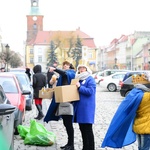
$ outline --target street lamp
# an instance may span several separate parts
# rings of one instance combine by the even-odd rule
[[[114,59],[115,62],[114,69],[118,69],[117,62],[117,58]]]
[[[115,58],[115,66],[117,63],[117,58]]]
[[[8,44],[5,46],[6,50],[10,50],[9,49],[10,46]]]
[[[6,49],[6,54],[8,58],[9,52],[9,48],[11,47],[7,44],[5,47]],[[8,61],[10,60],[5,60],[7,65],[7,73],[8,71]]]

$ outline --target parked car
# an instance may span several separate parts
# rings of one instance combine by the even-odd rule
[[[1,117],[0,122],[0,138],[1,142],[0,147],[1,150],[14,150],[14,112],[16,108],[16,107],[10,104],[10,102],[6,96],[4,91],[1,85],[0,87],[0,119]]]
[[[120,90],[120,87],[119,82],[122,81],[126,73],[127,72],[118,72],[114,73],[108,76],[102,78],[100,85],[100,87],[102,87],[108,89],[108,91],[113,92],[118,91],[116,90]]]
[[[100,83],[103,78],[104,77],[108,76],[117,72],[128,72],[128,70],[116,69],[107,69],[103,71],[100,71],[96,74],[94,78],[95,78],[95,82],[98,84],[100,84]]]
[[[21,88],[22,91],[29,90],[30,92],[30,94],[24,95],[26,100],[26,110],[32,110],[33,98],[33,88],[31,83],[26,73],[22,72],[12,72],[17,78],[19,82],[19,84]]]
[[[25,73],[26,72],[26,68],[22,68],[24,67],[20,68],[11,68],[10,67],[9,72],[24,72]],[[30,69],[31,78],[30,76],[31,80],[30,82],[33,83],[33,74],[34,74],[32,69]]]
[[[19,83],[15,75],[10,73],[6,73],[8,72],[4,73],[0,73],[0,84],[3,88],[4,91],[7,97],[10,101],[12,105],[16,106],[15,115],[14,127],[15,129],[15,134],[18,134],[17,130],[17,126],[22,124],[22,123],[25,119],[25,112],[26,102],[25,95],[27,95],[31,92],[28,90],[24,90],[22,91],[20,87]]]
[[[124,77],[123,81],[121,82],[120,83],[121,89],[120,90],[120,94],[122,97],[126,97],[130,91],[134,88],[134,85],[132,81],[132,76],[141,75],[147,72],[150,72],[150,71],[145,70],[141,70],[139,71],[133,71],[127,72],[125,76]],[[148,84],[147,86],[149,86]]]
[[[100,84],[100,82],[103,77],[103,73],[104,72],[100,71],[96,73],[94,77],[96,84]]]

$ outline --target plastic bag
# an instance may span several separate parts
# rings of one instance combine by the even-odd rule
[[[26,135],[30,130],[30,128],[26,126],[20,125],[18,125],[17,128],[20,136],[24,139],[26,136]]]
[[[47,146],[49,146],[53,145],[56,139],[56,137],[54,133],[52,132],[47,131],[47,129],[43,126],[44,125],[37,122],[35,121],[37,120],[31,120],[30,123],[30,129],[28,133],[26,135],[24,139],[24,144],[31,145]]]

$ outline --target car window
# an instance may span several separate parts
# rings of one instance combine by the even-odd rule
[[[5,99],[4,93],[0,90],[0,104],[4,103]]]
[[[123,78],[125,74],[118,74],[111,77],[114,79],[123,79]]]
[[[104,72],[100,72],[99,71],[98,76],[104,76]]]
[[[17,78],[21,84],[25,85],[29,85],[29,83],[25,75],[16,75]]]
[[[13,78],[7,78],[3,77],[1,78],[0,79],[0,83],[3,88],[4,92],[7,93],[18,93],[18,90],[15,82]]]

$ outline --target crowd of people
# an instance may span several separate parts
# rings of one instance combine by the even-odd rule
[[[96,84],[94,78],[91,76],[92,72],[88,66],[82,64],[78,66],[76,70],[70,62],[64,61],[61,69],[56,66],[49,66],[47,74],[47,79],[41,72],[41,65],[36,65],[33,69],[34,72],[33,79],[34,97],[36,106],[38,111],[38,115],[34,119],[43,119],[44,122],[55,121],[59,121],[62,117],[64,127],[65,127],[68,138],[68,142],[59,148],[66,150],[74,150],[74,132],[73,123],[78,123],[79,127],[82,137],[82,142],[83,146],[82,150],[95,150],[95,143],[93,129],[93,125],[95,120],[96,98]],[[150,103],[150,89],[142,84],[136,84],[134,88],[125,98],[121,103],[116,112],[111,122],[107,132],[101,146],[103,148],[107,147],[116,148],[121,148],[130,144],[131,144],[137,140],[138,142],[138,150],[150,150]],[[49,83],[48,87],[51,88],[55,86],[61,86],[70,85],[72,79],[78,79],[78,82],[76,84],[79,94],[79,100],[77,101],[69,102],[69,103],[73,108],[73,113],[64,114],[58,115],[57,112],[61,107],[61,103],[55,103],[55,96],[53,95],[50,105],[45,116],[42,111],[42,99],[38,97],[38,92]],[[68,106],[68,102],[63,104],[64,105]],[[68,107],[65,108],[68,109]]]
[[[64,61],[62,65],[62,69],[55,66],[51,66],[48,68],[47,77],[42,74],[41,71],[41,66],[39,65],[34,66],[33,71],[34,71],[33,80],[34,98],[36,107],[38,111],[38,115],[34,118],[39,120],[44,117],[44,122],[55,121],[57,121],[62,118],[64,127],[65,127],[68,138],[68,139],[67,143],[61,146],[60,148],[64,150],[74,150],[74,132],[73,123],[78,123],[79,125],[79,129],[80,129],[83,141],[83,150],[95,150],[95,145],[94,138],[93,127],[95,116],[95,107],[96,84],[94,78],[91,76],[92,72],[86,65],[79,65],[76,72],[74,67],[70,62],[66,61]],[[76,83],[77,90],[78,88],[80,100],[79,101],[69,102],[69,104],[73,107],[73,112],[71,115],[70,113],[66,114],[56,115],[57,113],[56,112],[62,107],[58,107],[62,104],[61,103],[56,103],[55,101],[55,97],[53,94],[53,97],[49,107],[45,116],[43,115],[42,110],[42,100],[38,95],[39,91],[43,87],[47,87],[46,83],[47,85],[48,83],[48,88],[52,88],[54,86],[61,86],[70,85],[72,79],[76,79],[75,78],[79,80],[80,81]],[[68,102],[64,103],[63,104],[67,106]],[[65,108],[68,109],[67,107]]]

